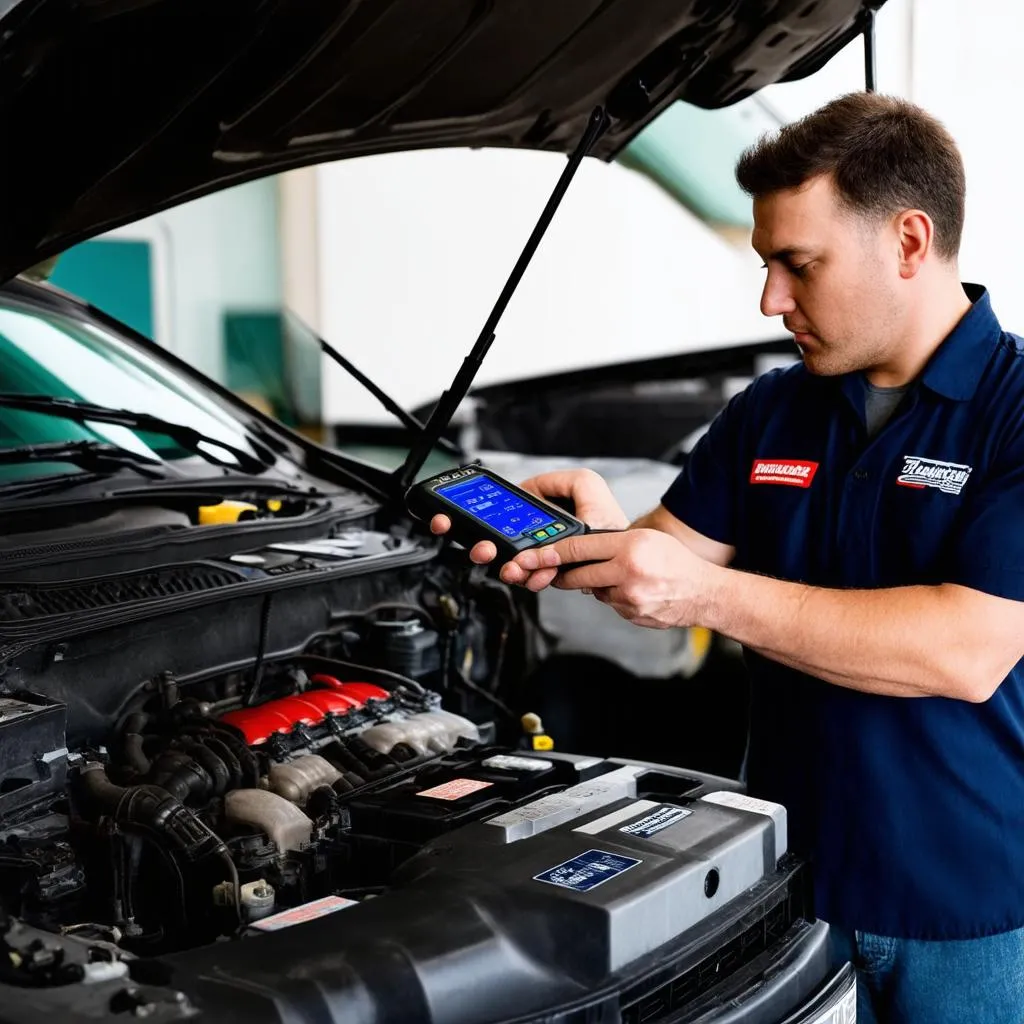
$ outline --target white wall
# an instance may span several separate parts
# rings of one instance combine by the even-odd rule
[[[222,318],[226,310],[274,309],[282,303],[277,183],[272,178],[253,182],[193,201],[110,233],[110,237],[138,238],[152,242],[154,257],[154,322],[157,341],[213,378],[223,381]]]
[[[966,165],[968,195],[966,223],[961,257],[962,278],[989,286],[994,307],[1007,329],[1024,333],[1024,290],[1021,286],[1020,241],[1024,233],[1021,162],[1024,157],[1024,129],[1021,118],[1024,89],[1020,73],[1020,47],[1024,32],[1024,7],[1009,0],[976,0],[968,5],[947,0],[917,0],[914,45],[915,76],[912,98],[940,117],[960,144]]]
[[[313,329],[320,331],[320,306],[318,264],[319,244],[317,168],[306,167],[278,175],[278,218],[280,230],[280,245],[282,296],[284,305]]]
[[[320,329],[328,339],[408,407],[433,399],[448,384],[478,333],[563,166],[564,156],[531,152],[442,150],[343,161],[318,169]],[[647,179],[620,166],[586,160],[506,314],[478,381],[482,383],[777,335],[757,310],[761,276],[753,253],[727,244]],[[329,362],[324,367],[324,416],[328,423],[392,421],[388,414]]]
[[[530,153],[453,151],[372,158],[327,166],[316,171],[319,212],[319,323],[326,335],[409,406],[432,398],[449,381],[482,322],[562,165],[560,157]],[[600,363],[776,335],[777,329],[756,312],[761,278],[756,259],[716,237],[648,181],[617,166],[587,162],[508,313],[480,380],[493,381]],[[1019,68],[1020,41],[1024,36],[1024,6],[1010,0],[889,0],[877,15],[877,86],[880,91],[905,96],[924,106],[947,124],[963,151],[968,181],[967,222],[961,256],[962,277],[989,285],[995,308],[1008,329],[1024,332],[1024,288],[1020,287],[1019,250],[1024,224],[1020,167],[1024,144],[1020,113],[1024,90]],[[761,96],[787,121],[864,84],[864,43],[858,38],[811,79],[768,88]],[[389,418],[328,364],[324,384],[325,417],[329,423]]]

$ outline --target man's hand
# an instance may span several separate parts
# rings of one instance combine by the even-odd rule
[[[523,489],[544,499],[567,498],[573,502],[575,516],[594,528],[611,529],[627,529],[629,520],[614,497],[608,485],[600,475],[590,469],[577,469],[540,474],[519,484]],[[470,550],[470,559],[477,564],[488,564],[496,557],[497,551],[494,544],[488,541],[481,541]],[[501,576],[507,583],[526,583],[529,576],[515,567],[512,562],[502,568]],[[434,534],[444,534],[450,529],[451,523],[447,516],[436,515],[429,526]],[[546,570],[532,589],[540,590],[551,582],[558,570]]]
[[[557,573],[557,566],[587,561],[597,563],[565,571],[553,584],[558,588],[592,591],[597,599],[611,606],[621,617],[639,626],[662,629],[703,625],[708,595],[716,574],[723,571],[700,557],[674,537],[657,530],[633,529],[625,532],[571,537],[551,544],[521,552],[507,568],[516,567],[525,575],[529,589],[536,589],[546,573]]]

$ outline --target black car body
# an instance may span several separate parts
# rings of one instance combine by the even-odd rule
[[[0,1019],[414,1022],[565,1021],[851,1021],[852,971],[831,969],[825,923],[814,921],[805,865],[787,852],[784,809],[746,800],[737,783],[696,772],[552,751],[542,735],[523,740],[519,686],[539,643],[530,607],[408,518],[391,476],[289,431],[90,306],[15,276],[83,239],[192,198],[273,172],[336,158],[427,146],[507,146],[571,152],[597,108],[608,117],[592,155],[608,160],[671,101],[724,106],[772,82],[810,74],[863,28],[871,14],[862,0],[778,0],[770,4],[665,0],[224,0],[8,0],[0,3],[0,131],[5,153],[0,192],[0,339],[6,347],[0,378],[0,818]]]

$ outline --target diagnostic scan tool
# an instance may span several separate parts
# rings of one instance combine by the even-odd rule
[[[452,523],[449,537],[468,548],[483,540],[494,542],[501,561],[508,561],[521,551],[570,536],[590,532],[584,523],[555,506],[527,492],[482,466],[471,466],[446,472],[419,482],[406,493],[406,505],[412,515],[427,522],[436,514],[446,515]]]

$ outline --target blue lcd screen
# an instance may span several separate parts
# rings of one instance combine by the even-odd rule
[[[551,515],[529,503],[496,482],[484,476],[474,476],[467,479],[437,489],[437,492],[455,505],[479,519],[496,531],[510,538],[516,537],[528,530],[546,526],[556,521]]]

